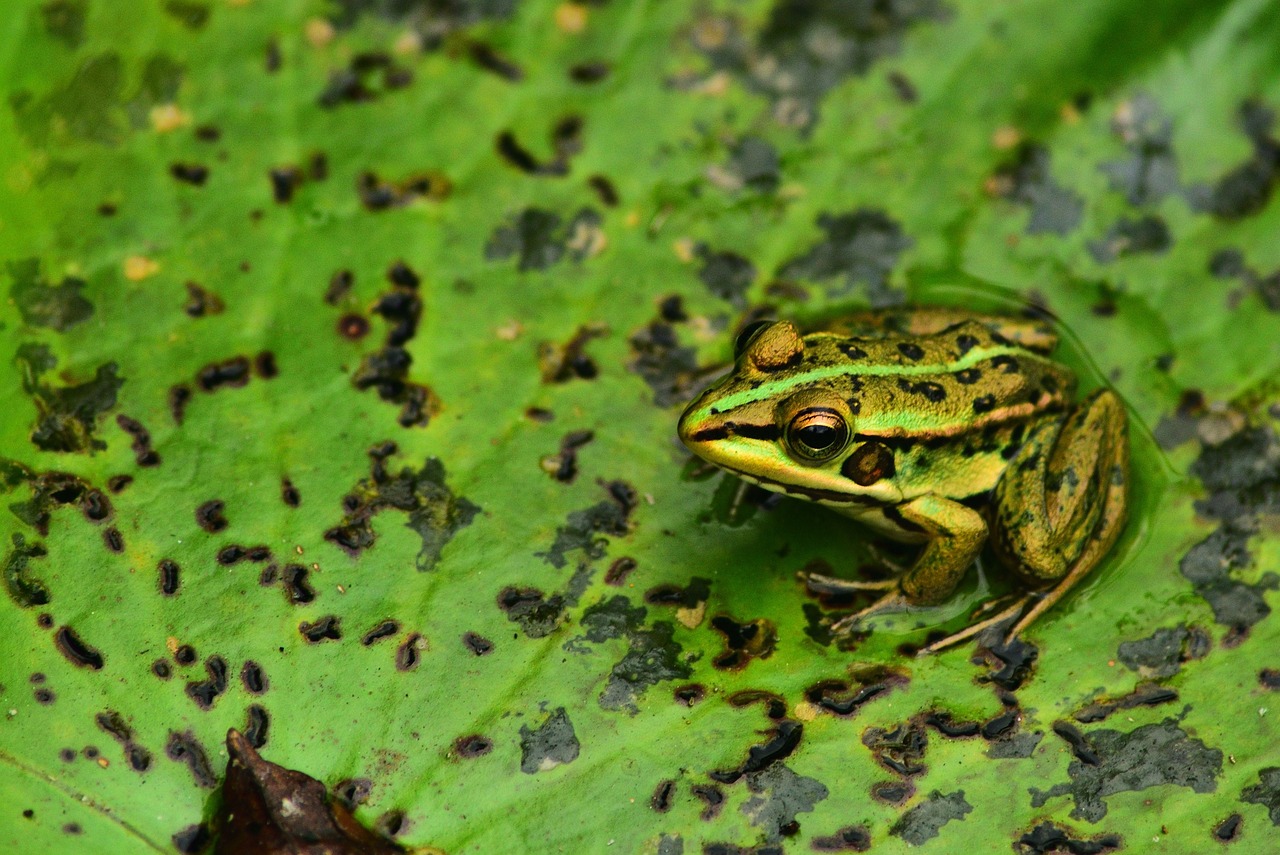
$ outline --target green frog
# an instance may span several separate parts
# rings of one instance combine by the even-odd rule
[[[1012,640],[1088,574],[1114,545],[1126,521],[1129,449],[1126,412],[1116,393],[1104,388],[1076,401],[1073,371],[1050,357],[1058,338],[1049,323],[942,309],[861,312],[806,335],[790,321],[757,322],[746,327],[736,340],[734,370],[690,404],[679,421],[679,437],[696,455],[754,484],[828,507],[896,541],[923,545],[913,564],[891,579],[861,581],[806,575],[810,586],[829,591],[881,590],[880,599],[831,626],[836,635],[848,635],[875,613],[942,603],[951,595],[985,544],[1023,581],[1025,590],[1012,605],[924,649],[930,653],[1018,617],[1005,638]]]

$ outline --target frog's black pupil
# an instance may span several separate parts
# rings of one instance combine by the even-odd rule
[[[753,322],[744,327],[735,341],[734,350],[734,355],[735,359],[741,356],[744,351],[759,330],[770,325],[770,321],[761,320]]]
[[[806,426],[798,430],[798,439],[808,448],[819,451],[829,448],[840,439],[841,431],[829,425],[819,423]]]

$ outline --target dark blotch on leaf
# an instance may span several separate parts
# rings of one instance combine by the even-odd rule
[[[454,742],[454,753],[459,757],[470,759],[486,755],[492,751],[494,744],[492,740],[480,734],[473,734],[457,738]]]
[[[674,699],[683,706],[691,707],[699,703],[705,699],[706,691],[704,687],[699,684],[688,684],[676,688],[673,692]]]
[[[330,305],[338,305],[347,297],[354,285],[355,280],[354,275],[350,270],[343,269],[337,271],[332,275],[324,296],[325,302]]]
[[[1215,826],[1212,832],[1214,838],[1219,841],[1225,843],[1232,842],[1237,839],[1243,826],[1243,817],[1238,813],[1234,813]]]
[[[468,53],[473,62],[479,67],[511,82],[517,82],[523,79],[524,75],[519,65],[498,53],[491,45],[477,41],[473,41],[468,46]]]
[[[410,633],[407,637],[397,648],[395,656],[395,665],[398,671],[409,671],[415,669],[419,662],[421,654],[419,648],[423,641],[422,635],[415,633]]]
[[[555,540],[548,551],[536,554],[554,567],[563,568],[567,562],[567,553],[580,549],[587,560],[597,560],[603,556],[608,543],[603,536],[614,537],[625,537],[630,531],[630,516],[638,503],[638,497],[633,487],[621,480],[602,484],[608,494],[608,498],[584,510],[574,511],[569,514],[565,524],[557,529]]]
[[[890,730],[878,727],[870,727],[863,733],[862,743],[871,750],[875,760],[890,771],[903,776],[917,775],[925,771],[923,760],[928,744],[928,738],[922,722],[917,719],[913,719]]]
[[[595,174],[588,177],[587,181],[588,185],[595,193],[601,204],[609,208],[617,207],[621,201],[616,187],[605,175]]]
[[[260,695],[267,691],[269,684],[261,665],[252,660],[246,660],[241,671],[241,678],[245,691],[254,695]]]
[[[152,758],[150,752],[136,743],[132,729],[121,714],[115,711],[109,710],[96,714],[95,721],[99,729],[109,734],[120,743],[126,760],[132,769],[139,772],[147,771],[150,767]]]
[[[314,622],[303,622],[299,624],[299,631],[308,643],[319,643],[327,640],[332,641],[340,640],[342,636],[340,626],[340,618],[334,615],[328,615],[320,618]]]
[[[278,204],[286,204],[292,200],[296,191],[304,184],[306,177],[303,171],[297,165],[286,165],[269,169],[268,176],[272,190],[273,200]]]
[[[338,319],[337,331],[345,338],[355,341],[362,339],[369,331],[369,321],[360,314],[347,314]]]
[[[1097,823],[1108,813],[1105,797],[1119,792],[1140,791],[1155,786],[1169,784],[1187,787],[1199,793],[1215,791],[1222,766],[1223,755],[1220,750],[1208,747],[1201,740],[1190,737],[1172,718],[1160,723],[1143,725],[1130,732],[1096,729],[1088,732],[1088,743],[1096,756],[1096,764],[1076,759],[1068,767],[1069,783],[1058,784],[1046,791],[1031,787],[1032,807],[1042,807],[1050,798],[1060,795],[1073,795],[1076,802],[1071,817]]]
[[[1119,848],[1123,842],[1118,834],[1104,834],[1095,836],[1089,839],[1077,838],[1069,831],[1050,822],[1042,822],[1015,842],[1014,849],[1020,855],[1045,855],[1064,852],[1074,855],[1101,855]]]
[[[161,593],[166,596],[173,596],[178,592],[180,585],[180,568],[178,564],[170,559],[161,559],[158,564],[158,571],[159,577],[158,582]]]
[[[188,826],[173,834],[171,840],[176,850],[183,855],[198,855],[206,850],[212,840],[211,834],[207,825],[201,823]]]
[[[995,670],[981,679],[988,680],[1005,690],[1013,691],[1020,687],[1030,676],[1035,662],[1038,656],[1038,649],[1029,643],[1018,638],[1006,643],[1003,638],[1003,627],[995,627],[993,632],[984,633],[980,638],[980,651],[989,661],[994,660]]]
[[[6,270],[12,281],[10,296],[17,307],[24,323],[30,326],[50,328],[60,333],[88,319],[93,314],[93,304],[80,294],[87,282],[73,277],[65,277],[55,286],[40,276],[40,262],[36,257],[7,262]]]
[[[467,632],[462,637],[462,642],[465,647],[476,656],[483,656],[492,652],[494,646],[492,641],[473,632]]]
[[[196,375],[196,382],[198,387],[205,392],[213,392],[223,387],[238,388],[248,384],[250,377],[250,360],[244,356],[236,356],[219,362],[211,363],[201,368]]]
[[[365,633],[361,638],[362,645],[366,646],[370,646],[377,642],[386,638],[392,637],[398,633],[400,629],[399,622],[391,619],[387,619],[380,622]]]
[[[30,608],[50,603],[50,592],[45,584],[29,575],[28,568],[30,560],[46,557],[47,549],[42,543],[36,542],[28,544],[22,534],[12,533],[12,541],[13,547],[4,560],[3,575],[6,590],[13,602],[21,608]]]
[[[697,248],[697,254],[702,263],[702,267],[699,272],[699,278],[712,295],[727,301],[736,308],[741,309],[746,306],[746,294],[757,274],[754,264],[744,256],[728,251],[713,251],[703,245]]]
[[[190,317],[199,318],[211,315],[221,314],[225,309],[225,304],[219,296],[205,288],[197,282],[190,280],[184,283],[187,293],[187,300],[183,308],[184,312]]]
[[[217,780],[208,760],[207,754],[194,735],[189,731],[182,734],[171,731],[165,748],[166,756],[176,762],[181,762],[187,765],[197,786],[211,789],[216,786]]]
[[[700,375],[696,357],[696,349],[690,346],[681,346],[674,326],[669,321],[660,319],[651,322],[629,337],[628,342],[634,354],[627,364],[628,369],[642,378],[652,388],[654,405],[664,408],[688,401],[698,388]]]
[[[548,770],[556,766],[571,762],[579,756],[580,746],[572,725],[564,707],[557,707],[536,730],[524,725],[520,726],[521,771],[530,774]]]
[[[571,66],[569,70],[569,78],[575,82],[585,84],[592,84],[604,80],[610,73],[610,65],[603,61],[588,61]]]
[[[561,440],[559,454],[546,456],[541,460],[542,468],[550,474],[554,479],[563,483],[572,483],[578,474],[577,457],[578,450],[594,440],[594,432],[586,430],[568,432]]]
[[[175,424],[181,425],[184,420],[186,407],[193,396],[192,389],[184,384],[176,384],[169,389],[168,400],[170,412]]]
[[[605,584],[617,587],[624,585],[627,578],[638,566],[636,559],[627,556],[623,556],[613,561],[605,574],[604,580]]]
[[[700,814],[700,818],[704,821],[711,821],[719,815],[725,800],[724,790],[718,785],[695,784],[690,789],[692,794],[704,803],[704,807]]]
[[[291,563],[284,566],[280,572],[282,588],[287,600],[292,604],[299,605],[314,601],[316,595],[308,580],[309,569],[302,564]]]
[[[1100,263],[1107,263],[1126,256],[1143,253],[1165,253],[1173,242],[1168,227],[1163,219],[1155,215],[1147,215],[1137,219],[1120,218],[1101,239],[1089,243],[1089,250],[1094,259]]]
[[[811,841],[811,848],[817,852],[865,852],[871,849],[871,837],[869,832],[864,826],[847,826],[839,829],[831,835],[814,837]]]
[[[92,381],[55,388],[40,381],[41,376],[56,366],[56,360],[46,345],[27,343],[20,345],[14,358],[24,391],[31,396],[37,412],[36,423],[30,434],[31,442],[40,450],[52,452],[86,453],[106,448],[106,444],[95,436],[97,421],[101,414],[115,406],[119,390],[125,381],[117,376],[117,365],[113,361],[98,367]]]
[[[394,475],[387,470],[386,460],[397,451],[395,444],[388,442],[370,449],[371,475],[357,483],[344,502],[346,513],[341,523],[325,532],[325,539],[344,549],[353,557],[374,545],[376,538],[371,522],[374,516],[390,509],[407,514],[406,525],[418,534],[422,542],[416,561],[417,569],[425,572],[435,568],[444,548],[457,532],[470,525],[481,508],[463,497],[457,495],[447,486],[443,462],[436,458],[428,458],[418,472],[404,466]]]
[[[914,846],[919,846],[937,836],[944,825],[953,820],[962,821],[973,809],[965,798],[963,789],[946,795],[934,789],[925,800],[906,812],[890,829],[890,834],[899,837]]]
[[[878,62],[899,52],[906,32],[921,22],[945,18],[947,9],[939,0],[881,0],[870,6],[833,0],[776,0],[754,42],[739,31],[740,26],[734,18],[710,18],[694,31],[694,45],[706,56],[714,70],[738,75],[746,86],[764,94],[772,101],[774,121],[807,132],[817,120],[819,108],[826,94],[849,78],[864,75]],[[715,38],[704,38],[703,33],[717,33]]]
[[[246,711],[246,726],[244,734],[247,741],[255,748],[261,748],[266,745],[270,721],[267,711],[260,704],[250,704]]]
[[[201,164],[176,162],[169,167],[170,175],[178,181],[196,186],[203,186],[209,175],[209,169]]]
[[[485,246],[485,259],[495,261],[518,257],[517,267],[521,272],[547,269],[566,257],[580,262],[603,249],[602,217],[594,209],[583,207],[566,223],[554,212],[535,207],[529,207],[514,215],[494,230]]]
[[[665,813],[669,811],[671,807],[671,801],[675,788],[675,781],[667,779],[659,782],[652,795],[650,801],[650,807],[656,812],[661,813]]]
[[[509,620],[518,623],[530,638],[542,638],[551,633],[560,624],[566,605],[564,596],[554,595],[549,598],[540,590],[533,588],[519,588],[512,586],[507,586],[499,592],[497,602],[500,609],[505,612]]]
[[[989,190],[995,195],[1029,207],[1031,212],[1026,228],[1026,234],[1052,233],[1062,235],[1068,234],[1080,224],[1083,212],[1083,200],[1075,193],[1056,183],[1051,175],[1049,150],[1041,145],[1024,141],[1017,149],[1013,161],[999,168],[989,183]]]
[[[62,626],[55,634],[55,644],[60,653],[75,666],[88,668],[92,670],[101,670],[104,666],[104,658],[98,650],[88,644],[69,626]]]
[[[1241,801],[1261,805],[1267,808],[1269,818],[1274,826],[1280,826],[1280,767],[1265,767],[1259,771],[1259,783],[1246,787],[1242,792]]]
[[[778,722],[776,726],[770,733],[770,737],[766,742],[750,747],[747,757],[737,769],[711,772],[708,776],[719,783],[732,784],[745,775],[761,772],[789,756],[799,746],[803,733],[803,726],[800,722],[785,719]]]
[[[902,297],[890,288],[889,278],[901,253],[913,245],[913,241],[904,235],[899,224],[880,210],[859,209],[849,213],[839,214],[822,213],[817,219],[817,225],[826,233],[825,238],[813,245],[807,252],[784,263],[778,273],[784,279],[798,279],[830,283],[827,289],[829,297],[847,296],[858,286],[862,286],[873,305],[882,306],[901,302]]]
[[[373,782],[366,778],[356,778],[340,780],[333,788],[333,798],[349,810],[353,811],[359,806],[368,801],[373,789]]]
[[[356,192],[360,201],[367,210],[376,212],[405,206],[420,200],[439,202],[448,198],[452,192],[452,183],[447,176],[437,170],[428,170],[411,174],[397,181],[382,178],[369,170],[357,177]]]
[[[742,623],[727,615],[717,615],[711,619],[711,627],[723,636],[726,650],[716,655],[713,661],[715,667],[722,670],[735,671],[745,668],[752,660],[768,658],[775,650],[777,639],[776,628],[772,622],[762,617]]]
[[[1280,443],[1271,429],[1260,427],[1245,429],[1219,444],[1205,446],[1190,471],[1202,481],[1209,495],[1195,503],[1199,515],[1219,521],[1219,527],[1183,556],[1178,569],[1192,584],[1194,591],[1211,605],[1217,623],[1230,627],[1224,644],[1229,647],[1243,639],[1251,627],[1271,613],[1263,594],[1280,586],[1280,574],[1264,572],[1256,583],[1247,583],[1236,577],[1255,562],[1248,543],[1258,529],[1260,516],[1280,512]]]

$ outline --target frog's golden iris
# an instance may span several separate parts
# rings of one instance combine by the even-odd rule
[[[1125,523],[1128,485],[1127,419],[1118,397],[1104,388],[1074,403],[1075,378],[1069,369],[1048,357],[1058,339],[1044,322],[981,316],[954,310],[861,313],[823,331],[802,335],[792,322],[758,322],[744,329],[735,344],[736,369],[692,403],[679,421],[679,437],[699,456],[763,487],[826,505],[894,539],[924,545],[915,564],[899,577],[882,583],[819,579],[828,588],[885,590],[879,602],[834,624],[836,633],[850,632],[866,616],[893,607],[936,604],[948,598],[988,539],[1000,559],[1024,580],[1031,592],[1009,608],[927,648],[938,649],[1021,614],[1009,635],[1018,634],[1095,566],[1114,544]]]

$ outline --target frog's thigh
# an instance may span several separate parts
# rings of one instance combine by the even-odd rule
[[[1077,579],[1102,557],[1118,536],[1125,517],[1128,462],[1127,419],[1122,405],[1113,393],[1104,389],[1087,398],[1067,417],[1041,425],[1016,454],[997,485],[994,497],[993,546],[1004,562],[1032,583],[1046,584],[1061,579],[1075,567]],[[1076,565],[1087,559],[1089,566],[1082,569]]]
[[[983,516],[965,505],[937,495],[925,495],[898,506],[894,510],[907,522],[919,527],[929,538],[913,566],[902,578],[900,584],[902,594],[911,604],[930,605],[946,601],[980,551],[987,538],[988,528]]]

